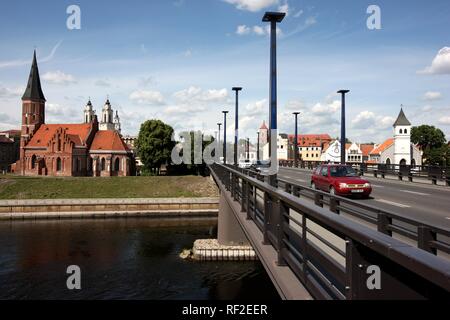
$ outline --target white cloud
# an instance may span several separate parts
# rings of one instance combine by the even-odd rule
[[[268,104],[267,99],[263,99],[258,101],[247,104],[245,108],[245,114],[249,116],[263,114],[264,112],[268,112]]]
[[[192,55],[192,51],[193,50],[189,49],[187,50],[182,54],[186,57],[191,57]]]
[[[251,30],[248,26],[244,25],[240,25],[237,27],[236,34],[240,35],[244,35],[249,34]]]
[[[442,98],[442,94],[439,92],[435,92],[429,91],[424,94],[423,100],[427,101],[431,101],[440,100]]]
[[[185,113],[192,114],[206,111],[206,106],[192,106],[184,104],[181,105],[177,105],[169,106],[163,111],[168,114],[187,114]]]
[[[433,107],[429,105],[425,105],[422,109],[422,111],[427,112],[427,111],[431,111],[433,108]]]
[[[224,1],[231,4],[236,6],[236,8],[240,10],[244,10],[254,12],[256,12],[268,7],[278,4],[279,0],[222,0]]]
[[[360,112],[351,122],[352,124],[352,128],[357,129],[370,129],[376,127],[376,128],[385,129],[391,126],[395,122],[394,118],[387,116],[383,116],[377,115],[373,112],[368,110]]]
[[[83,108],[76,109],[69,106],[64,105],[64,106],[57,103],[47,103],[45,111],[46,111],[46,119],[50,123],[63,123],[80,122],[83,117]]]
[[[289,14],[289,6],[288,2],[283,3],[285,4],[279,6],[278,9],[279,12],[283,12],[286,13],[286,16],[290,15]]]
[[[111,83],[107,80],[105,80],[99,79],[101,80],[97,80],[95,83],[96,86],[107,87],[111,87]]]
[[[431,66],[429,66],[424,69],[420,71],[417,72],[420,74],[450,74],[450,47],[445,47],[441,49],[440,49],[438,53],[432,62]]]
[[[319,103],[315,104],[312,108],[312,113],[317,114],[325,114],[334,113],[339,110],[340,110],[341,104],[342,103],[338,100],[335,100],[330,103],[322,104],[324,103]]]
[[[27,65],[31,65],[31,56],[30,59],[24,60],[1,61],[0,62],[0,68],[9,67],[13,67]],[[52,49],[49,55],[41,59],[38,56],[38,63],[41,63],[51,61],[60,45],[61,45],[62,41],[59,41]]]
[[[296,13],[295,13],[293,17],[295,18],[299,18],[304,12],[303,10],[300,10]]]
[[[70,74],[66,74],[58,70],[59,71],[53,72],[49,72],[45,73],[42,77],[42,79],[49,83],[53,84],[64,85],[68,85],[76,82],[75,78],[71,75]]]
[[[255,25],[256,26],[250,27],[245,25],[241,25],[237,27],[236,34],[240,35],[240,36],[253,34],[256,35],[261,36],[270,35],[270,25],[263,27]],[[282,30],[278,27],[276,29],[277,35],[283,35],[283,34]]]
[[[311,26],[317,23],[317,21],[315,17],[311,16],[312,17],[308,17],[305,21],[305,25],[306,27]]]
[[[258,35],[265,35],[266,33],[264,28],[259,26],[254,26],[253,28],[253,32]]]
[[[15,88],[13,89],[5,87],[0,87],[0,98],[12,98],[17,97],[23,94],[24,90],[23,88]]]
[[[198,87],[192,86],[188,88],[177,92],[173,94],[174,98],[180,102],[193,104],[194,103],[217,102],[225,102],[228,97],[228,92],[226,88],[220,89],[214,89],[204,90]]]
[[[156,91],[144,90],[136,90],[130,94],[129,99],[135,103],[139,104],[148,105],[154,105],[163,104],[164,100],[163,96],[160,92]]]
[[[446,117],[442,117],[439,119],[439,123],[442,124],[446,125],[450,125],[450,116],[444,116]]]

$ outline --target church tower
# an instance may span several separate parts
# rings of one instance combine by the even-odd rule
[[[90,98],[85,108],[84,113],[84,123],[88,124],[89,123],[93,122],[95,114],[95,112],[93,109],[92,102],[91,104]]]
[[[103,131],[110,130],[114,130],[113,115],[113,111],[109,100],[108,98],[102,110],[102,116],[99,128],[99,130]]]
[[[268,143],[268,128],[265,123],[265,121],[263,121],[263,123],[260,128],[259,130],[260,134],[259,139],[260,140],[259,142],[261,147]]]
[[[120,134],[121,134],[121,125],[120,120],[117,109],[116,112],[114,119],[114,126],[116,131]]]
[[[22,98],[22,124],[21,131],[20,154],[21,163],[24,158],[24,149],[31,138],[41,125],[45,123],[45,104],[46,100],[43,93],[41,85],[36,55],[36,51],[34,51],[32,64],[27,86]],[[21,169],[23,173],[23,164]]]
[[[404,113],[402,107],[399,114],[393,126],[394,128],[394,164],[407,165],[411,165],[411,124],[406,117]]]

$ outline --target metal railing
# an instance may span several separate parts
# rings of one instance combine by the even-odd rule
[[[432,184],[437,185],[438,180],[444,182],[446,186],[450,186],[450,167],[433,166],[413,165],[376,164],[358,163],[347,163],[353,166],[357,171],[363,175],[369,173],[375,177],[379,176],[383,178],[387,176],[394,176],[401,180],[407,179],[409,182],[413,182],[417,178],[430,180]],[[312,162],[300,161],[298,167],[299,168],[308,169],[312,170],[325,162]],[[280,160],[278,164],[282,167],[295,167],[294,160]]]
[[[265,244],[273,246],[278,252],[277,265],[289,267],[301,282],[316,299],[383,299],[450,298],[450,264],[445,260],[357,223],[307,201],[300,199],[295,195],[273,187],[263,181],[264,177],[258,176],[251,172],[247,175],[239,170],[219,164],[210,165],[212,175],[218,184],[222,184],[224,190],[229,191],[232,198],[240,203],[241,211],[246,214],[247,219],[252,220],[263,234]],[[368,272],[370,266],[377,266],[381,272],[380,289],[371,287],[367,282]]]
[[[402,216],[397,213],[372,206],[340,196],[331,194],[318,190],[303,186],[297,183],[278,177],[277,182],[278,186],[288,193],[300,198],[305,198],[314,202],[314,204],[320,207],[328,206],[329,210],[336,214],[346,215],[374,228],[378,231],[389,236],[400,237],[419,248],[435,255],[450,255],[450,229],[432,225],[423,221]],[[254,177],[264,182],[265,177],[256,172],[245,169],[236,169],[244,174]]]

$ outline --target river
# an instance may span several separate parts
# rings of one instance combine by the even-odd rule
[[[0,222],[0,299],[134,299],[167,300],[191,299],[196,300],[217,299],[221,300],[240,299],[279,300],[279,296],[260,262],[200,262],[180,259],[178,254],[185,248],[190,248],[196,239],[214,237],[216,222],[201,220],[158,220],[142,218],[118,218],[113,219],[47,220],[17,221]],[[66,283],[69,276],[66,272],[68,265],[78,265],[81,270],[81,290],[68,290]]]

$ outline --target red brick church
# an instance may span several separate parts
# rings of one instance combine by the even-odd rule
[[[135,161],[132,153],[123,140],[120,131],[120,121],[117,113],[113,120],[113,111],[108,98],[102,110],[102,118],[99,124],[90,100],[87,104],[84,111],[84,123],[76,124],[45,124],[45,106],[46,100],[42,90],[35,52],[26,90],[22,98],[22,120],[20,150],[20,160],[11,168],[17,173],[29,176],[129,176],[134,174],[135,166]]]

